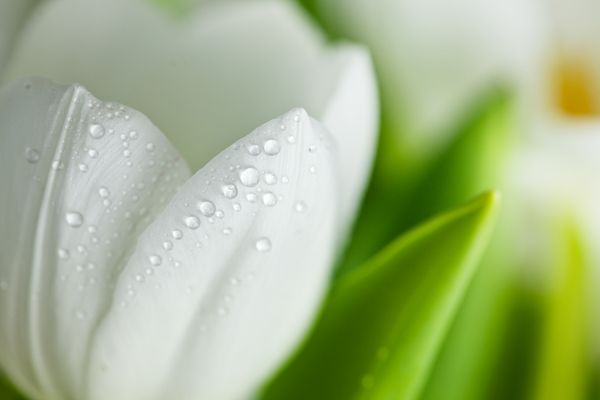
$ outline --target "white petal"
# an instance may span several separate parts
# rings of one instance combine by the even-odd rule
[[[4,79],[25,75],[46,76],[59,82],[79,82],[100,98],[110,98],[142,111],[167,135],[195,171],[236,140],[262,123],[294,107],[301,106],[320,121],[344,68],[336,51],[327,47],[325,40],[303,16],[299,7],[291,2],[266,1],[217,2],[199,7],[185,19],[172,19],[160,10],[138,0],[109,0],[101,1],[57,0],[48,2],[31,21],[19,42]]]
[[[328,135],[301,109],[295,109],[262,126],[217,156],[187,182],[165,210],[143,235],[133,256],[118,279],[112,306],[96,332],[89,365],[90,399],[237,399],[254,391],[289,354],[306,329],[325,290],[337,238],[338,196],[335,159],[330,155]],[[319,146],[317,153],[306,150],[312,143]],[[295,143],[288,142],[289,135],[295,138]]]
[[[336,140],[339,174],[339,186],[342,193],[340,197],[340,208],[342,225],[342,231],[352,223],[370,174],[379,128],[379,113],[377,84],[370,57],[366,50],[360,49],[353,46],[344,45],[337,49],[340,59],[341,73],[335,90],[329,100],[321,119],[323,124]]]
[[[319,14],[330,29],[337,33],[368,44],[372,52],[381,82],[382,97],[386,106],[384,113],[391,132],[405,135],[401,139],[415,157],[426,157],[442,148],[448,141],[460,122],[469,115],[477,100],[494,85],[530,81],[532,76],[539,75],[542,47],[546,30],[544,14],[534,2],[517,0],[500,1],[492,0],[403,0],[392,2],[385,0],[334,0],[317,3]]]
[[[33,0],[4,0],[0,2],[0,72],[8,56],[13,43],[13,41],[25,18],[32,7],[33,3]]]
[[[140,113],[117,104],[98,101],[79,85],[60,86],[40,78],[27,78],[10,83],[0,91],[0,163],[0,247],[0,360],[2,368],[32,398],[84,398],[88,351],[92,334],[112,301],[112,291],[119,273],[133,252],[137,238],[162,210],[180,185],[190,176],[185,163],[156,127]]]

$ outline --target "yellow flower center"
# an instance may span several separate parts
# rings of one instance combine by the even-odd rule
[[[596,96],[595,89],[597,84],[591,63],[583,57],[573,57],[569,58],[563,57],[559,62],[556,69],[555,78],[557,101],[559,109],[566,114],[570,116],[580,117],[589,116],[600,116],[600,105]]]

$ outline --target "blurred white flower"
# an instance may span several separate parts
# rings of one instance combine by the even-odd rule
[[[32,399],[237,399],[250,397],[285,359],[304,334],[325,291],[331,267],[353,221],[368,175],[377,134],[378,112],[376,85],[368,54],[359,47],[347,44],[328,46],[293,4],[274,1],[203,4],[185,18],[174,19],[143,3],[135,0],[95,1],[60,0],[46,2],[34,11],[15,43],[1,79],[6,82],[0,94],[0,365],[11,380]],[[46,79],[21,76],[36,74],[66,83],[77,81],[108,102],[98,100],[80,85],[58,85]],[[247,136],[242,134],[283,113]],[[172,145],[150,119],[166,133]]]

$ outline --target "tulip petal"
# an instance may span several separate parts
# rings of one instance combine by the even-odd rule
[[[349,74],[347,65],[339,62],[348,52],[328,47],[323,37],[303,16],[299,6],[285,1],[256,1],[212,2],[196,7],[186,18],[175,19],[148,4],[135,0],[109,0],[103,1],[58,0],[47,2],[31,21],[21,37],[4,77],[4,81],[18,76],[35,74],[48,77],[58,82],[80,82],[100,98],[110,98],[133,107],[147,115],[166,133],[195,172],[217,154],[257,126],[294,107],[302,106],[313,117],[322,120],[332,96],[339,85],[340,75]],[[374,80],[372,70],[363,67],[364,80]],[[355,119],[354,115],[347,114],[348,125]]]
[[[119,277],[112,305],[96,331],[89,366],[90,399],[238,399],[252,393],[288,355],[308,326],[325,290],[335,250],[339,210],[335,159],[329,152],[330,139],[324,130],[301,109],[295,109],[262,126],[218,155],[185,184],[162,214],[143,234],[131,259]],[[320,147],[315,153],[307,150],[313,143]]]
[[[341,70],[337,86],[331,96],[320,120],[336,140],[338,161],[340,185],[343,195],[340,200],[343,229],[349,227],[352,223],[370,175],[379,128],[379,110],[377,85],[370,57],[367,51],[350,45],[343,45],[338,48]]]
[[[327,28],[335,34],[368,44],[372,52],[380,80],[385,107],[384,117],[391,134],[395,135],[414,158],[430,157],[443,149],[463,118],[467,117],[473,105],[489,86],[495,84],[528,84],[537,79],[546,30],[544,13],[535,2],[480,0],[461,0],[450,2],[441,0],[403,0],[391,2],[386,0],[334,0],[315,2],[316,13]]]
[[[0,360],[2,367],[21,389],[34,398],[84,398],[88,353],[93,332],[111,302],[115,283],[121,270],[133,252],[138,237],[162,210],[178,188],[190,175],[185,163],[157,128],[139,112],[116,104],[98,101],[79,85],[61,86],[40,78],[18,79],[4,87],[0,93],[0,205]]]

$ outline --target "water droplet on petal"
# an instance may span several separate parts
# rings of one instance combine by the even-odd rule
[[[277,182],[277,178],[275,174],[271,172],[265,174],[265,179],[266,183],[270,185],[273,185]]]
[[[250,167],[246,169],[240,174],[240,179],[243,185],[247,186],[248,187],[253,187],[257,185],[260,179],[260,174],[259,172],[256,168]]]
[[[227,236],[230,236],[232,233],[232,229],[230,228],[226,228],[223,230],[223,234]]]
[[[163,241],[163,248],[166,250],[172,250],[173,248],[173,243],[169,241],[165,241],[164,243]]]
[[[33,164],[38,162],[40,157],[40,155],[36,150],[32,149],[27,149],[25,155],[26,158],[28,162]]]
[[[297,202],[295,206],[295,210],[300,213],[301,213],[305,212],[307,207],[305,203],[303,202]]]
[[[287,141],[288,139],[288,143],[293,144],[297,143],[296,142],[296,138],[293,136],[288,136]]]
[[[123,154],[125,158],[126,157],[130,157],[132,153],[131,152],[130,150],[124,150]]]
[[[236,186],[232,184],[227,184],[229,185],[224,185],[222,188],[222,192],[226,198],[231,199],[235,198],[238,194],[238,190]]]
[[[317,149],[315,145],[310,145],[309,148],[309,152],[313,152],[312,153],[316,152]]]
[[[67,212],[66,215],[66,220],[69,225],[73,227],[78,227],[82,225],[83,223],[83,215],[77,212]]]
[[[312,166],[309,168],[309,171],[312,173],[316,173],[316,167]]]
[[[91,124],[89,127],[89,131],[91,136],[96,139],[102,138],[103,137],[105,133],[105,127],[99,124]]]
[[[278,141],[273,139],[271,139],[266,141],[263,148],[264,148],[264,152],[268,155],[275,155],[279,153],[280,151],[280,145]]]
[[[299,115],[295,115],[297,116],[294,116],[294,121],[296,122],[300,122],[301,118]]]
[[[198,217],[194,216],[190,216],[185,219],[185,223],[188,228],[193,230],[197,229],[200,225],[200,221]]]
[[[105,187],[100,187],[99,190],[99,195],[103,198],[105,198],[109,197],[110,193],[110,191]]]
[[[138,138],[138,133],[136,131],[132,131],[129,133],[129,137],[134,140]]]
[[[266,252],[270,250],[271,248],[271,243],[269,239],[265,237],[258,239],[255,244],[256,249],[260,252]]]
[[[259,146],[257,145],[252,145],[248,147],[248,151],[252,156],[256,156],[260,154],[261,150]]]
[[[161,265],[162,261],[162,258],[158,255],[153,255],[149,257],[149,260],[151,264],[156,266]]]
[[[240,204],[236,203],[233,205],[233,209],[237,212],[241,211],[242,208]]]
[[[289,183],[289,178],[286,176],[285,175],[282,179],[282,183],[286,184]]]
[[[82,172],[88,172],[89,168],[86,164],[81,163],[78,165],[78,169]]]
[[[155,150],[155,145],[151,142],[146,145],[146,149],[151,152]]]
[[[183,238],[183,234],[182,231],[178,230],[173,230],[171,234],[173,235],[171,236],[177,240],[179,240]]]
[[[70,253],[67,249],[61,248],[60,247],[57,251],[59,258],[64,259],[69,259],[70,257]]]
[[[136,281],[140,282],[140,283],[145,281],[145,280],[144,276],[140,275],[136,275]]]
[[[88,152],[88,154],[91,158],[95,158],[98,157],[98,151],[94,149],[90,149]]]
[[[276,205],[277,204],[277,200],[276,196],[272,193],[270,192],[268,192],[263,195],[263,203],[268,206],[271,207]]]
[[[216,209],[215,204],[210,201],[204,201],[200,203],[198,207],[202,215],[207,216],[211,216],[215,213]]]
[[[255,203],[257,200],[257,195],[253,193],[250,193],[246,195],[246,199],[251,203]]]

